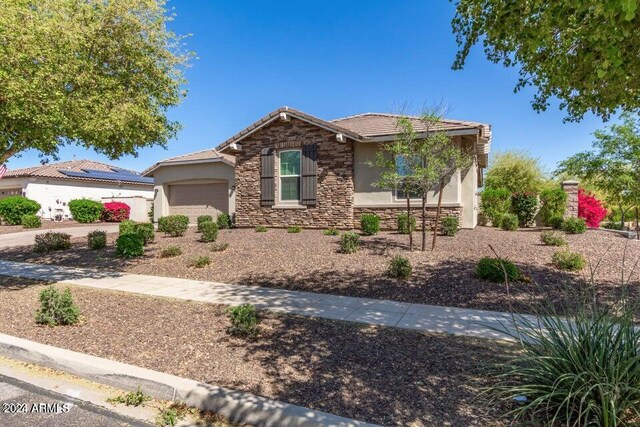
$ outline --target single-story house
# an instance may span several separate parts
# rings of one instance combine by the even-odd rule
[[[368,113],[327,121],[288,107],[281,107],[247,127],[215,148],[162,161],[142,173],[146,176],[153,176],[156,190],[155,209],[156,217],[172,213],[186,213],[195,221],[196,214],[220,211],[235,214],[235,224],[240,227],[253,227],[259,225],[278,227],[297,225],[310,228],[334,227],[347,229],[358,227],[360,215],[370,212],[381,216],[381,227],[395,229],[397,216],[406,209],[406,201],[397,188],[382,189],[373,185],[381,172],[369,164],[374,161],[381,145],[394,141],[398,133],[396,114]],[[452,175],[443,192],[443,214],[459,216],[463,228],[473,228],[477,225],[478,203],[477,190],[482,184],[483,170],[487,165],[491,139],[491,126],[481,123],[446,119],[441,121],[437,129],[448,133],[453,143],[474,153],[474,162],[468,170],[458,170]],[[437,189],[428,194],[428,220],[433,222],[437,200]],[[418,117],[410,118],[419,134],[427,130]],[[420,199],[410,202],[417,215],[420,210]]]
[[[85,198],[103,202],[112,199],[126,202],[126,198],[138,198],[151,199],[153,195],[153,180],[142,176],[139,173],[103,163],[87,160],[74,160],[64,162],[42,165],[20,169],[9,170],[0,181],[0,198],[15,195],[21,195],[36,201],[41,205],[40,216],[45,219],[52,219],[59,215],[66,220],[71,217],[67,202],[74,199]]]

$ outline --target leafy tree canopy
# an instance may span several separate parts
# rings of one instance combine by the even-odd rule
[[[182,50],[182,38],[167,29],[167,22],[173,18],[167,15],[163,0],[4,0],[0,12],[0,164],[27,149],[36,149],[43,157],[54,156],[62,144],[75,143],[114,158],[127,154],[136,155],[139,148],[155,145],[164,145],[179,130],[179,124],[168,119],[165,114],[167,109],[178,104],[185,95],[183,71],[192,54]]]
[[[539,193],[545,183],[545,174],[538,158],[530,156],[527,152],[514,150],[494,154],[485,176],[485,187],[493,189],[505,189],[513,193],[530,193],[534,194]]]
[[[453,65],[453,69],[462,69],[472,46],[481,41],[487,58],[494,63],[502,63],[505,67],[520,66],[520,77],[514,91],[530,85],[537,87],[538,91],[531,104],[536,111],[544,111],[549,105],[549,98],[557,97],[560,101],[560,108],[568,110],[566,120],[577,121],[590,111],[606,120],[619,109],[635,110],[640,108],[640,71],[637,54],[640,50],[640,16],[637,0],[586,1],[582,0],[537,0],[519,1],[497,0],[456,0],[456,14],[451,24],[460,48]]]

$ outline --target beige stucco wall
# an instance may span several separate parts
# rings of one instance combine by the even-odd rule
[[[183,165],[161,166],[153,172],[155,197],[154,198],[154,220],[169,214],[168,191],[169,185],[193,184],[218,183],[226,182],[228,184],[229,198],[229,214],[235,213],[235,176],[233,167],[223,162],[217,162],[215,163],[187,164]]]

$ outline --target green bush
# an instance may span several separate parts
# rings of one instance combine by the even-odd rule
[[[500,218],[509,211],[511,204],[511,192],[505,189],[495,189],[487,188],[482,192],[480,200],[480,206],[482,211],[491,222],[494,227],[500,227]]]
[[[69,249],[71,246],[71,237],[68,233],[52,232],[48,232],[35,236],[34,252],[42,253]]]
[[[512,208],[518,219],[519,227],[528,227],[534,220],[538,205],[537,196],[533,194],[512,194]]]
[[[266,232],[268,231],[267,227],[263,226],[256,226],[255,228],[255,232]]]
[[[456,216],[447,216],[442,218],[441,225],[442,229],[442,233],[446,236],[455,236],[459,230],[459,218]]]
[[[165,258],[178,256],[182,254],[182,251],[180,247],[175,245],[173,246],[167,246],[169,247],[163,249],[160,253],[160,257]]]
[[[170,216],[159,218],[159,231],[161,220],[162,222],[162,232],[172,237],[178,237],[183,236],[188,229],[189,222],[189,218],[184,215],[170,215]]]
[[[327,236],[337,236],[340,234],[338,230],[334,228],[330,228],[323,231],[323,234]]]
[[[509,231],[514,231],[518,229],[518,219],[516,215],[508,213],[504,214],[503,214],[500,220],[500,227],[502,230]]]
[[[135,257],[142,256],[144,252],[144,238],[140,235],[136,233],[132,233],[130,234],[123,234],[118,237],[116,241],[116,248],[115,252],[116,256],[124,258],[131,258]]]
[[[571,234],[580,234],[585,233],[587,229],[586,222],[583,218],[570,217],[565,219],[564,219],[563,223],[562,228],[566,233]]]
[[[520,192],[531,193],[538,193],[541,189],[545,179],[545,175],[539,159],[531,156],[528,152],[524,151],[511,150],[511,151],[492,153],[490,165],[485,174],[484,184],[487,189],[505,189],[512,193]]]
[[[564,224],[564,218],[562,215],[558,215],[550,218],[548,226],[558,230],[562,229]]]
[[[388,270],[388,274],[392,277],[399,278],[407,278],[411,275],[412,269],[412,265],[409,259],[403,256],[399,255],[395,255],[391,260]]]
[[[26,214],[22,216],[21,221],[23,228],[39,228],[42,226],[42,222],[40,217],[34,214]]]
[[[74,303],[70,289],[66,288],[61,294],[52,284],[40,292],[39,297],[40,307],[36,312],[35,319],[37,324],[46,324],[50,326],[65,325],[70,325],[78,323],[80,315],[79,309]]]
[[[21,225],[21,220],[23,215],[34,214],[38,213],[41,207],[40,204],[33,200],[20,196],[10,196],[0,200],[0,219],[7,224],[12,225]]]
[[[134,230],[133,228],[135,234],[139,234],[143,239],[145,245],[149,243],[154,241],[155,237],[154,226],[152,223],[135,223]]]
[[[561,188],[544,189],[540,194],[540,201],[541,205],[540,210],[540,216],[544,225],[547,226],[552,226],[552,219],[555,217],[562,217],[566,209],[567,201],[567,193]]]
[[[198,257],[194,259],[190,262],[189,266],[197,268],[203,268],[210,264],[212,262],[211,261],[210,257],[206,256],[198,256]]]
[[[623,230],[624,228],[624,226],[619,222],[614,222],[610,221],[601,224],[601,228],[612,230]]]
[[[411,221],[409,221],[409,216],[405,213],[400,213],[397,218],[397,231],[401,234],[409,234],[410,231],[416,231],[416,220],[415,216],[411,216]]]
[[[375,214],[362,214],[360,218],[360,222],[362,234],[368,236],[377,234],[380,230],[380,218]]]
[[[300,233],[302,230],[303,229],[299,226],[290,226],[292,227],[288,227],[287,230],[288,233]]]
[[[168,220],[168,217],[159,217],[157,221],[157,230],[158,232],[167,233],[166,228]]]
[[[217,239],[218,233],[218,227],[217,223],[209,221],[211,222],[205,222],[201,224],[201,241],[206,242],[213,242]]]
[[[69,209],[74,220],[80,223],[91,223],[99,220],[104,209],[103,203],[87,199],[73,199],[68,204]]]
[[[518,268],[514,264],[509,261],[495,258],[482,258],[478,263],[476,267],[476,275],[482,279],[497,283],[505,281],[505,276],[510,281],[519,281],[521,278],[521,274]]]
[[[107,241],[107,233],[104,231],[96,230],[88,233],[87,238],[88,247],[93,250],[101,249],[106,247]]]
[[[197,217],[197,231],[199,232],[203,231],[201,229],[201,225],[204,223],[209,222],[213,222],[213,217],[210,215],[202,215]]]
[[[225,243],[214,243],[211,247],[211,251],[214,252],[220,252],[225,250],[229,247],[229,243]]]
[[[217,217],[216,221],[219,229],[229,229],[232,227],[232,223],[231,216],[227,213],[220,213]]]
[[[227,332],[231,335],[236,336],[252,338],[256,338],[259,333],[258,325],[260,321],[256,308],[251,304],[243,304],[238,306],[229,307],[226,309],[231,325],[227,328]]]
[[[161,410],[158,414],[156,418],[156,425],[165,427],[168,426],[176,426],[180,420],[184,419],[184,413],[178,411],[178,409],[174,407],[166,408]]]
[[[541,232],[540,238],[543,243],[548,246],[566,246],[567,243],[563,235],[556,231],[548,231],[550,230]]]
[[[136,233],[136,222],[132,220],[127,219],[119,223],[119,235],[128,234],[132,234]]]
[[[341,235],[340,246],[341,252],[347,254],[354,253],[358,250],[359,246],[359,234],[352,232],[346,232]]]
[[[123,404],[127,406],[135,406],[135,407],[143,405],[146,401],[152,400],[152,397],[145,395],[139,385],[136,390],[131,392],[125,393],[117,396],[113,398],[108,398],[107,401],[108,403],[117,404]]]
[[[584,257],[579,253],[566,250],[562,250],[555,253],[552,258],[552,262],[558,269],[568,271],[579,271],[583,269],[586,265],[586,261]]]

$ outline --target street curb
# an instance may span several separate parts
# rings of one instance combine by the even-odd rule
[[[133,390],[140,386],[145,393],[158,399],[182,401],[191,406],[223,415],[234,423],[245,423],[259,427],[317,427],[322,426],[355,427],[376,426],[370,424],[274,400],[251,394],[210,385],[164,373],[47,345],[0,333],[0,354],[6,357],[40,365],[65,372],[100,383],[128,390]]]

